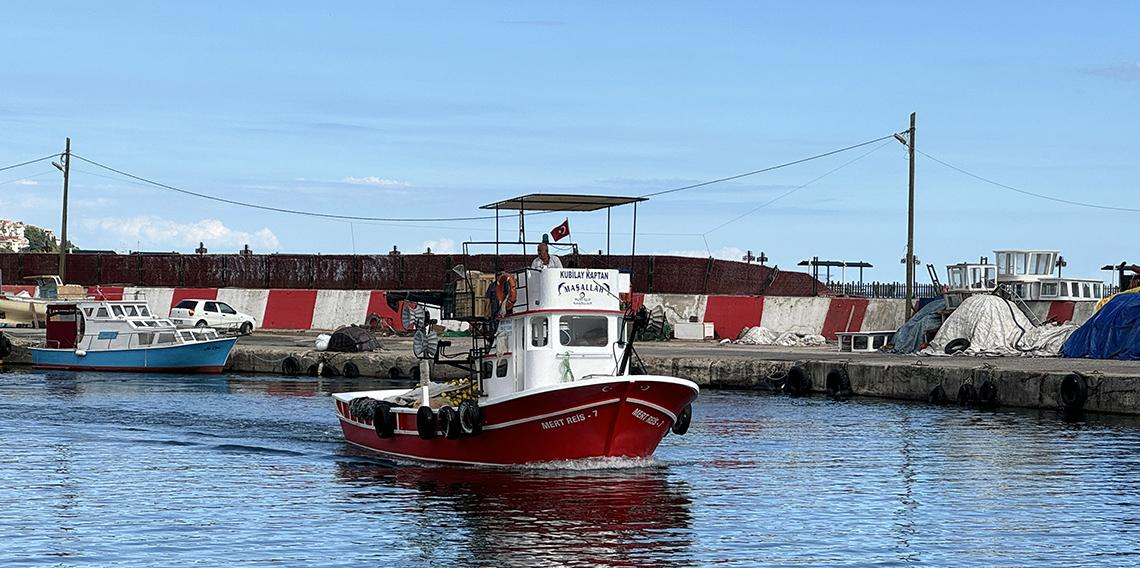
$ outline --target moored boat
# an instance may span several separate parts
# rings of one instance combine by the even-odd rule
[[[83,301],[79,302],[55,302],[47,305],[46,338],[43,346],[31,348],[33,366],[42,369],[214,373],[221,373],[237,338],[219,337],[216,331],[208,328],[178,329],[170,320],[153,315],[144,301]]]

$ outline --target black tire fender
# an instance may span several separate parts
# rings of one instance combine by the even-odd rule
[[[296,376],[300,371],[300,363],[296,357],[288,356],[282,362],[282,373],[287,376]]]
[[[985,408],[996,408],[999,404],[998,390],[995,382],[986,379],[978,389],[977,396],[977,401],[979,406]]]
[[[348,361],[343,365],[341,373],[344,377],[349,378],[358,378],[360,375],[360,370],[358,366],[352,361]]]
[[[960,386],[957,395],[957,401],[960,406],[969,406],[975,403],[977,399],[977,393],[975,387],[969,383],[965,383]]]
[[[825,382],[827,394],[832,398],[838,400],[850,396],[851,392],[851,385],[849,376],[845,368],[837,368],[831,370],[827,373]]]
[[[687,404],[678,414],[675,422],[671,427],[671,431],[675,434],[680,435],[684,435],[688,430],[690,426],[692,417],[692,408],[691,404]]]
[[[801,365],[796,365],[788,370],[784,382],[783,388],[784,392],[790,396],[797,397],[802,396],[809,393],[811,389],[811,382],[810,377],[805,369]]]
[[[1087,401],[1088,395],[1088,381],[1086,377],[1079,373],[1071,373],[1062,378],[1058,391],[1058,399],[1062,409],[1070,411],[1081,410]]]
[[[10,355],[12,351],[12,344],[6,335],[0,334],[0,359],[4,358]]]
[[[436,437],[437,429],[437,418],[435,413],[430,406],[421,406],[417,412],[417,431],[420,438],[426,440],[430,440]]]
[[[935,405],[944,405],[947,401],[947,396],[945,390],[942,385],[936,385],[931,391],[928,397],[928,403]]]
[[[381,401],[374,407],[374,428],[377,434],[381,438],[389,438],[394,434],[396,427],[396,415],[391,411],[392,405],[385,401]]]
[[[483,418],[481,410],[477,403],[471,400],[465,400],[460,403],[458,410],[459,420],[462,431],[466,435],[476,435],[481,432],[483,424]]]
[[[447,439],[456,439],[460,437],[462,433],[458,412],[452,407],[448,406],[443,406],[438,413],[438,425],[439,429]]]

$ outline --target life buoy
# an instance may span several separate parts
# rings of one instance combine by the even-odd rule
[[[391,403],[384,401],[380,401],[374,408],[374,428],[377,434],[381,438],[388,438],[392,436],[396,428],[396,416],[391,410]]]
[[[430,440],[434,438],[436,434],[437,421],[436,416],[430,406],[421,406],[417,412],[417,431],[420,438],[426,440]]]
[[[462,432],[458,414],[454,408],[449,406],[445,406],[439,409],[438,418],[438,425],[439,429],[447,439],[456,439],[460,437]]]
[[[466,400],[460,403],[458,411],[460,426],[464,434],[469,435],[476,435],[481,432],[483,424],[483,420],[480,407],[474,401]]]
[[[1078,373],[1070,373],[1063,378],[1059,386],[1059,401],[1062,409],[1068,411],[1077,411],[1082,410],[1088,396],[1088,383],[1086,378],[1082,375]]]
[[[513,273],[501,273],[496,280],[495,289],[496,298],[504,311],[508,311],[512,309],[517,299],[517,290],[518,286],[517,279]]]
[[[676,422],[671,426],[671,430],[674,434],[683,435],[688,431],[691,422],[692,414],[692,409],[691,404],[687,404],[677,416]]]

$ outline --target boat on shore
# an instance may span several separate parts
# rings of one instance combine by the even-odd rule
[[[416,388],[333,393],[336,412],[347,442],[391,457],[469,465],[504,465],[611,457],[644,458],[651,456],[667,433],[685,434],[699,389],[692,381],[675,377],[645,374],[634,350],[634,337],[648,325],[648,311],[629,306],[630,278],[617,270],[547,267],[484,274],[456,267],[452,271],[460,277],[435,299],[444,318],[469,322],[472,332],[472,348],[465,354],[447,354],[450,343],[435,336],[422,308],[405,310],[405,327],[415,327],[414,350],[421,361],[421,385]],[[448,383],[430,382],[432,365],[449,364],[467,371],[468,378]],[[563,209],[542,210],[588,211],[591,202],[562,198]],[[528,204],[543,201],[527,195]]]
[[[221,337],[211,328],[179,329],[168,319],[152,314],[144,301],[92,301],[54,302],[46,306],[46,338],[43,346],[31,348],[33,367],[43,369],[156,372],[221,373],[236,341],[235,337]]]
[[[42,325],[46,316],[47,306],[52,302],[62,300],[79,300],[88,298],[86,289],[81,286],[64,284],[58,275],[40,275],[24,278],[35,283],[34,287],[27,286],[35,292],[30,294],[26,289],[11,294],[0,290],[0,325],[16,327],[37,327]]]

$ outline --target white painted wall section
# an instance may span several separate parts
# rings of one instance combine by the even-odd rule
[[[896,330],[905,323],[906,300],[872,299],[868,303],[860,331],[873,331]]]
[[[830,304],[830,298],[824,297],[787,297],[767,296],[765,298],[760,325],[777,332],[791,332],[805,334],[818,334],[822,332],[823,327]]]
[[[366,290],[318,290],[315,305],[312,323],[312,329],[335,329],[342,326],[356,324],[361,325],[365,323],[366,313],[371,292]]]
[[[648,310],[661,305],[670,324],[674,325],[678,323],[689,322],[691,318],[695,316],[697,322],[703,322],[707,303],[707,295],[655,294],[645,294],[643,304]]]

